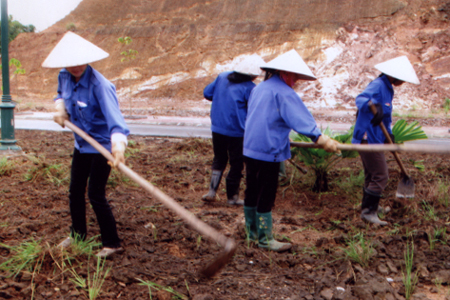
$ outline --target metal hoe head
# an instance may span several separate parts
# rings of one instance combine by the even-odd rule
[[[413,180],[408,176],[406,174],[402,174],[402,178],[398,185],[396,195],[397,198],[414,198],[414,193],[415,188]]]
[[[199,272],[205,277],[209,278],[213,276],[225,266],[231,259],[236,251],[237,245],[233,240],[229,239],[228,239],[224,249],[214,260],[207,264],[208,265]]]

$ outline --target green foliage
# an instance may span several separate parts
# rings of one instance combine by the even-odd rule
[[[83,278],[75,269],[73,265],[69,270],[73,277],[69,279],[77,286],[87,291],[89,300],[93,300],[97,299],[100,295],[102,291],[102,287],[106,278],[111,270],[111,266],[105,269],[106,258],[97,257],[97,262],[95,270],[92,272],[90,272],[90,255],[87,266],[87,279]]]
[[[369,240],[365,240],[363,233],[357,233],[356,235],[346,241],[348,247],[342,249],[346,255],[348,259],[357,263],[358,263],[363,267],[367,266],[374,252],[374,248],[373,243]]]
[[[25,74],[26,72],[24,68],[22,68],[22,64],[21,63],[18,59],[12,58],[11,58],[9,62],[9,66],[12,67],[16,68],[15,69],[13,72],[13,74]],[[2,65],[0,63],[0,69],[2,69]]]
[[[99,235],[92,237],[88,239],[84,240],[79,234],[75,233],[73,238],[73,242],[70,247],[72,256],[89,255],[93,254],[92,253],[92,249],[99,248],[102,244],[96,240],[99,236]]]
[[[9,36],[8,41],[10,42],[14,40],[20,33],[30,32],[34,32],[35,30],[35,26],[33,25],[24,25],[17,21],[13,20],[13,16],[11,15],[10,14],[8,21],[8,26]],[[0,42],[0,52],[1,50],[1,40]],[[0,25],[0,31],[1,29],[1,23]]]
[[[60,164],[52,165],[48,165],[42,162],[39,162],[37,167],[30,169],[24,176],[25,181],[34,181],[41,178],[47,182],[55,185],[56,186],[61,186],[69,181],[69,170],[67,166]]]
[[[432,231],[427,233],[429,242],[430,250],[431,251],[432,251],[436,248],[435,247],[436,242],[441,242],[442,244],[446,244],[447,240],[446,232],[446,228],[444,227],[434,227]]]
[[[439,203],[441,203],[443,206],[448,207],[449,205],[449,191],[450,185],[447,179],[443,181],[439,179],[438,182],[438,188],[437,195]]]
[[[414,291],[418,281],[418,273],[417,271],[414,275],[412,272],[413,267],[414,249],[414,244],[412,241],[411,244],[407,243],[406,248],[404,255],[405,263],[405,269],[406,273],[402,271],[402,280],[404,284],[405,290],[405,299],[409,300],[413,294]]]
[[[392,133],[394,134],[396,143],[403,143],[407,141],[426,139],[428,138],[424,131],[423,131],[421,126],[420,125],[419,126],[417,121],[415,121],[408,125],[408,123],[403,119],[401,119],[396,122],[392,128]]]
[[[165,287],[153,282],[147,281],[145,281],[139,278],[135,278],[139,281],[140,281],[139,285],[148,287],[150,299],[154,299],[152,297],[152,289],[155,289],[156,291],[163,290],[172,294],[172,299],[188,299],[190,298],[185,295],[175,291],[173,288],[169,287]]]
[[[17,276],[21,271],[25,271],[34,272],[39,270],[42,263],[45,257],[44,247],[40,245],[40,242],[32,239],[31,241],[25,242],[17,246],[9,246],[0,242],[0,247],[7,249],[12,255],[12,257],[1,264],[0,265],[0,270],[5,272],[12,276],[12,275]]]
[[[9,175],[11,175],[12,171],[13,169],[14,171],[14,163],[11,161],[6,157],[2,157],[0,160],[0,176]]]
[[[121,62],[133,60],[135,59],[137,54],[138,54],[138,51],[133,49],[130,49],[123,51],[119,54],[123,56],[121,59]],[[130,37],[126,36],[127,37],[122,37],[118,38],[118,42],[122,44],[123,45],[128,45],[132,43],[132,39]]]
[[[328,184],[327,173],[336,163],[345,158],[353,158],[359,155],[357,151],[344,151],[340,154],[326,152],[326,151],[320,148],[312,148],[292,147],[291,152],[292,156],[303,162],[303,163],[314,171],[316,175],[316,179],[313,188],[314,191],[319,192],[324,192],[328,190]],[[334,134],[328,126],[322,133],[341,143],[350,144],[353,134],[354,127],[353,125],[347,133],[338,135]],[[292,140],[296,142],[312,142],[311,139],[303,135],[294,132],[291,136]]]
[[[443,107],[446,114],[449,112],[450,108],[450,99],[448,98],[447,98],[444,100]]]
[[[71,22],[72,23],[68,23],[66,26],[66,29],[69,31],[75,31],[76,29],[76,28],[75,24]]]

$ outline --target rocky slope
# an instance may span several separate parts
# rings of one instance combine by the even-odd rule
[[[10,44],[10,57],[20,59],[27,73],[11,80],[13,99],[31,99],[37,103],[52,98],[56,90],[58,70],[43,69],[39,66],[68,28],[98,45],[110,53],[110,57],[92,65],[115,83],[122,101],[132,98],[135,106],[151,106],[154,100],[170,99],[178,106],[189,100],[201,100],[203,87],[219,72],[230,69],[246,55],[256,52],[267,61],[294,47],[308,63],[319,81],[302,83],[297,90],[310,109],[354,109],[353,99],[378,74],[372,65],[405,53],[414,64],[422,85],[406,84],[396,90],[395,108],[438,111],[450,89],[450,57],[449,0],[381,0],[370,3],[360,0],[270,0],[215,0],[211,1],[201,0],[83,0],[71,14],[43,32],[22,34]],[[135,59],[121,62],[121,51],[133,49],[139,52]],[[134,41],[125,47],[116,40],[123,36],[130,36]]]

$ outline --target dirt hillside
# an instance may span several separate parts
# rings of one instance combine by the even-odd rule
[[[450,86],[450,55],[449,0],[382,0],[371,2],[356,0],[327,1],[289,0],[215,0],[211,1],[201,0],[83,0],[78,7],[63,19],[43,32],[22,34],[10,44],[10,56],[20,60],[27,73],[11,80],[12,98],[31,108],[38,106],[44,109],[55,94],[58,70],[42,69],[40,65],[52,48],[69,28],[98,45],[110,53],[110,57],[92,65],[115,83],[122,102],[131,97],[137,106],[151,106],[154,100],[172,99],[178,106],[189,100],[201,100],[203,87],[218,73],[230,69],[246,55],[256,52],[267,61],[294,47],[307,62],[319,80],[305,83],[298,88],[298,92],[310,108],[353,109],[355,96],[378,74],[373,67],[376,63],[405,53],[414,64],[421,83],[420,87],[408,83],[395,91],[398,101],[394,102],[397,109],[438,110],[447,97]],[[139,52],[135,59],[121,62],[121,51],[133,49]],[[133,42],[127,46],[120,44],[117,39],[124,36],[132,37]]]

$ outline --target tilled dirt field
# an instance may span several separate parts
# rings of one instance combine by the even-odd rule
[[[408,245],[414,244],[413,274],[417,274],[419,280],[413,299],[447,299],[450,280],[450,248],[447,244],[450,175],[448,157],[433,155],[401,155],[416,184],[416,198],[407,200],[394,199],[400,171],[389,153],[390,180],[382,204],[393,208],[384,218],[391,224],[383,228],[365,224],[359,219],[359,206],[362,193],[360,172],[362,168],[359,158],[342,160],[329,173],[330,192],[318,194],[311,191],[314,176],[312,170],[303,175],[287,164],[287,178],[281,179],[274,211],[275,233],[278,239],[290,240],[295,246],[287,253],[268,252],[246,242],[242,207],[227,207],[223,181],[217,203],[205,204],[199,199],[208,189],[212,149],[210,140],[190,139],[165,139],[131,136],[126,164],[208,224],[236,240],[239,245],[234,258],[213,278],[202,278],[198,271],[221,252],[221,246],[202,237],[144,190],[114,170],[108,185],[107,196],[114,210],[125,253],[108,259],[103,270],[112,268],[101,288],[100,299],[176,299],[175,293],[152,288],[151,293],[142,281],[170,288],[189,299],[404,299],[405,293],[401,275],[405,272],[405,251]],[[0,299],[89,299],[87,291],[74,283],[75,275],[92,278],[95,268],[95,259],[72,249],[62,254],[55,246],[69,233],[68,185],[73,139],[70,133],[19,130],[15,133],[23,154],[3,156],[0,160],[0,265]],[[43,249],[38,259],[14,276],[7,270],[8,262],[19,251],[16,247],[32,240]],[[98,240],[99,231],[93,210],[87,205],[89,236]],[[367,262],[357,263],[346,253],[352,240],[359,258],[367,251]]]

